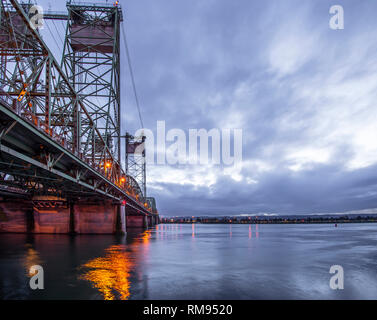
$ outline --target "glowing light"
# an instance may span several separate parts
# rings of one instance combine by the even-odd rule
[[[111,162],[106,162],[105,165],[105,167],[110,168],[111,166]]]
[[[124,183],[126,181],[125,177],[121,177],[121,180],[120,178],[121,183]]]

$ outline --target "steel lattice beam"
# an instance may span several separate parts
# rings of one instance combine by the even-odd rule
[[[68,23],[65,55],[61,66],[57,62],[37,31],[32,28],[22,6],[15,0],[1,0],[0,17],[0,51],[1,55],[0,84],[0,173],[14,177],[6,182],[20,186],[20,181],[29,192],[41,184],[45,190],[55,191],[66,188],[66,192],[90,192],[117,199],[128,199],[130,205],[148,213],[141,195],[141,191],[135,179],[126,175],[120,166],[119,71],[119,27],[114,35],[98,45],[112,42],[113,50],[111,54],[105,53],[101,59],[97,55],[101,68],[109,68],[110,78],[98,77],[85,59],[93,59],[92,53],[81,50],[72,50],[72,24]],[[109,11],[109,7],[100,7],[99,11],[104,23],[121,21],[121,10]],[[22,132],[30,135],[28,143],[23,142]],[[105,103],[96,105],[93,99],[102,99],[106,97]],[[112,139],[116,140],[113,148],[110,143]],[[72,21],[72,9],[68,6]],[[27,167],[24,171],[19,166]],[[90,76],[93,80],[87,81]]]

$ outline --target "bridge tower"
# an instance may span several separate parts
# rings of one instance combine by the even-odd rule
[[[102,157],[105,146],[112,151],[115,160],[120,163],[120,76],[120,24],[123,20],[121,8],[117,5],[97,4],[90,5],[84,4],[72,4],[69,0],[67,4],[68,16],[62,62],[62,68],[70,81],[100,133],[106,145],[102,147],[93,139],[87,139],[87,145],[81,145],[81,149],[86,157],[92,158],[94,162]],[[81,135],[90,133],[85,132],[87,125],[78,113]]]
[[[141,190],[143,194],[144,200],[147,197],[146,192],[146,162],[145,158],[146,154],[145,151],[145,144],[146,136],[135,137],[126,132],[125,138],[126,139],[125,156],[125,160],[126,174],[133,177],[139,185]]]

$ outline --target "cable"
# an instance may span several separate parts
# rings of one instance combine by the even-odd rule
[[[121,24],[123,33],[123,38],[126,52],[128,64],[130,72],[131,80],[137,108],[138,109],[139,119],[141,124],[141,128],[145,128],[144,127],[141,114],[139,102],[137,93],[136,88],[133,72],[130,56],[128,47],[127,42],[126,35],[123,24]]]
[[[53,24],[60,40],[62,43],[63,48],[64,46],[64,42],[60,34],[60,33],[57,28],[54,20],[52,20],[53,22]]]
[[[45,23],[47,26],[51,36],[52,37],[54,41],[57,46],[58,49],[61,50],[60,46],[54,36],[50,28],[48,23]]]

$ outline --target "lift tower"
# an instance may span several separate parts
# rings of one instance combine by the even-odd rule
[[[121,8],[117,5],[97,4],[98,5],[74,4],[67,2],[68,16],[62,63],[62,67],[79,96],[85,105],[86,109],[98,128],[106,145],[102,147],[97,141],[87,139],[87,144],[81,146],[83,156],[94,159],[100,159],[106,146],[112,151],[115,160],[120,164],[120,53],[120,24],[123,20]],[[78,113],[77,122],[81,124],[80,135],[91,134],[85,130],[88,126]]]
[[[128,133],[124,136],[126,140],[125,155],[125,160],[126,174],[133,177],[139,185],[142,192],[145,200],[147,196],[146,193],[146,161],[145,144],[146,136],[142,135],[143,136],[137,137],[133,136]]]

